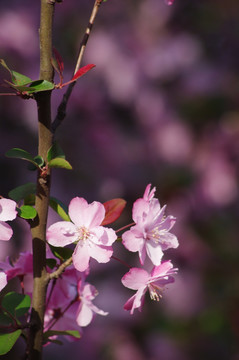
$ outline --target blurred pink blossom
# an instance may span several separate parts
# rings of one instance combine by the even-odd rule
[[[0,199],[0,240],[6,241],[8,240],[12,237],[13,231],[11,227],[4,221],[8,221],[13,220],[15,219],[17,215],[16,206],[16,202],[10,199],[7,199],[4,198]]]

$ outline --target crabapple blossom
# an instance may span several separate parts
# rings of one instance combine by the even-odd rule
[[[135,295],[134,295],[125,303],[124,308],[126,310],[130,310],[130,314],[132,314],[137,307],[141,311],[144,301],[145,295],[148,289],[152,300],[158,301],[162,296],[162,292],[164,289],[166,284],[173,283],[175,279],[171,276],[177,273],[177,269],[173,267],[170,261],[166,261],[161,264],[153,268],[150,274],[145,270],[141,268],[131,268],[128,273],[125,274],[121,280],[124,286],[133,290],[137,290]]]
[[[105,263],[109,261],[113,252],[111,244],[118,238],[113,229],[100,226],[105,216],[105,209],[103,204],[95,201],[90,204],[83,198],[76,197],[71,200],[69,207],[69,215],[72,222],[64,221],[57,222],[49,227],[47,231],[47,240],[51,245],[60,247],[77,242],[72,258],[75,268],[80,271],[85,271],[88,267],[90,258],[92,257],[100,263]]]
[[[0,201],[0,240],[7,241],[12,237],[13,232],[12,228],[4,221],[10,221],[15,219],[17,215],[16,206],[16,202],[10,199],[1,198]]]
[[[129,251],[136,252],[138,251],[141,264],[144,264],[146,253],[154,265],[160,265],[163,254],[164,251],[170,248],[176,248],[178,245],[177,237],[169,232],[176,220],[173,216],[164,217],[164,213],[166,206],[161,207],[158,199],[154,198],[155,188],[150,191],[150,185],[148,185],[145,190],[144,197],[136,200],[133,206],[132,217],[135,223],[131,228],[122,235],[122,241],[124,245]]]

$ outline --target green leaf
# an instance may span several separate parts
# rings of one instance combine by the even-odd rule
[[[24,75],[12,70],[11,72],[12,74],[12,80],[14,84],[22,86],[20,85],[26,85],[32,82],[32,79]]]
[[[25,86],[28,84],[20,85],[16,85],[6,80],[5,80],[12,88],[22,93],[22,92],[26,92],[27,94],[31,94],[43,91],[48,91],[54,89],[55,85],[52,83],[48,81],[44,80],[36,80],[32,82],[31,82],[29,86]]]
[[[48,342],[59,345],[63,345],[63,342],[57,339],[52,339],[48,338],[45,342],[44,340],[44,343],[48,343]]]
[[[34,159],[32,155],[28,152],[22,149],[18,148],[13,148],[9,150],[8,150],[5,155],[8,157],[24,159],[25,160],[30,161],[34,163]]]
[[[57,199],[53,197],[51,197],[49,202],[50,206],[62,219],[66,221],[70,221],[70,218],[67,213],[67,207],[61,202]]]
[[[27,313],[31,305],[31,300],[30,296],[13,292],[11,292],[6,294],[2,300],[2,303],[1,303],[3,310],[5,309],[10,313],[16,318],[17,318]]]
[[[55,268],[57,263],[56,259],[50,258],[48,259],[46,259],[46,264],[50,269],[54,269]]]
[[[8,70],[12,77],[12,72],[8,66],[7,66],[6,62],[2,59],[0,59],[0,63],[4,68]]]
[[[32,82],[32,79],[9,68],[6,63],[3,59],[0,59],[0,64],[7,70],[8,70],[11,76],[11,81],[12,79],[13,84],[10,83],[11,86],[18,85],[26,85]]]
[[[24,205],[29,205],[34,206],[35,204],[35,194],[30,194],[25,197],[24,198]]]
[[[28,89],[29,90],[24,90],[22,91],[27,91],[28,93],[32,93],[44,91],[48,91],[54,89],[55,85],[52,83],[46,80],[36,80],[31,83]]]
[[[9,197],[17,202],[18,202],[21,200],[26,198],[31,195],[35,195],[36,191],[36,184],[30,182],[23,185],[17,187],[10,191],[8,195],[9,195]]]
[[[18,209],[18,214],[21,218],[28,219],[33,219],[37,216],[37,212],[35,208],[29,205],[23,205],[19,208]]]
[[[15,331],[10,333],[0,335],[0,355],[3,355],[9,352],[13,346],[14,345],[21,334],[22,331],[19,329]]]
[[[16,158],[20,159],[25,160],[33,164],[37,167],[39,167],[37,162],[35,161],[33,156],[28,152],[22,149],[18,148],[12,148],[6,152],[5,156],[12,158]]]
[[[81,333],[80,335],[79,331],[75,330],[58,331],[56,330],[48,330],[50,331],[46,331],[43,336],[45,337],[43,338],[46,338],[57,335],[58,336],[63,335],[72,336],[78,339],[82,338],[81,337]]]
[[[73,252],[73,250],[69,248],[65,247],[64,248],[60,247],[55,247],[50,245],[50,248],[54,256],[58,258],[63,262],[70,258],[72,256]]]
[[[58,142],[54,142],[54,143],[48,151],[47,156],[47,158],[48,162],[55,158],[61,158],[65,159],[65,155],[63,151]]]
[[[55,158],[49,161],[48,166],[52,168],[62,168],[71,170],[72,168],[71,164],[66,160],[63,158],[58,157],[56,158]]]
[[[28,165],[28,169],[32,171],[37,170],[37,168],[42,167],[43,167],[44,163],[45,163],[43,158],[39,155],[38,155],[33,158],[35,162],[36,163],[37,163],[38,166],[35,165],[35,164],[29,163]]]
[[[1,326],[9,326],[13,325],[14,321],[13,320],[6,312],[4,313],[2,312],[4,311],[0,311],[0,328],[1,330]],[[0,309],[1,310],[1,307]]]

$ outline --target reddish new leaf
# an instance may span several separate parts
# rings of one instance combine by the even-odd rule
[[[80,77],[86,73],[94,67],[96,66],[93,64],[88,64],[88,65],[81,67],[76,73],[71,80],[72,81],[70,82],[75,81]]]
[[[118,198],[117,199],[113,199],[108,201],[103,204],[105,208],[106,214],[105,212],[105,217],[101,224],[101,225],[105,225],[109,224],[113,222],[119,218],[126,204],[126,202],[124,199]]]
[[[53,52],[56,60],[57,62],[58,67],[60,76],[62,76],[64,68],[64,64],[61,56],[58,51],[54,48],[53,47]]]

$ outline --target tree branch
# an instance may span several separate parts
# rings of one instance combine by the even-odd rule
[[[36,202],[35,204],[38,215],[31,224],[33,255],[33,269],[34,281],[32,303],[32,311],[31,315],[29,343],[28,347],[30,360],[42,360],[43,327],[44,319],[45,302],[48,279],[46,268],[46,228],[50,190],[50,172],[48,169],[48,173],[42,176],[40,171],[38,171],[37,182]],[[53,82],[53,71],[51,63],[52,49],[52,28],[54,9],[54,4],[50,3],[46,0],[41,0],[40,36],[40,78],[49,81]],[[37,103],[38,115],[38,153],[46,162],[47,158],[47,152],[52,144],[51,119],[51,91],[38,92],[35,97]]]
[[[97,14],[100,6],[103,1],[104,0],[96,0],[93,7],[90,17],[89,22],[81,42],[75,69],[73,75],[78,71],[81,65],[82,60],[87,43],[94,23]],[[57,114],[52,124],[52,131],[54,134],[56,130],[60,125],[64,119],[66,115],[66,110],[69,99],[76,82],[72,82],[68,87],[67,90],[63,96],[62,100],[58,108]]]

